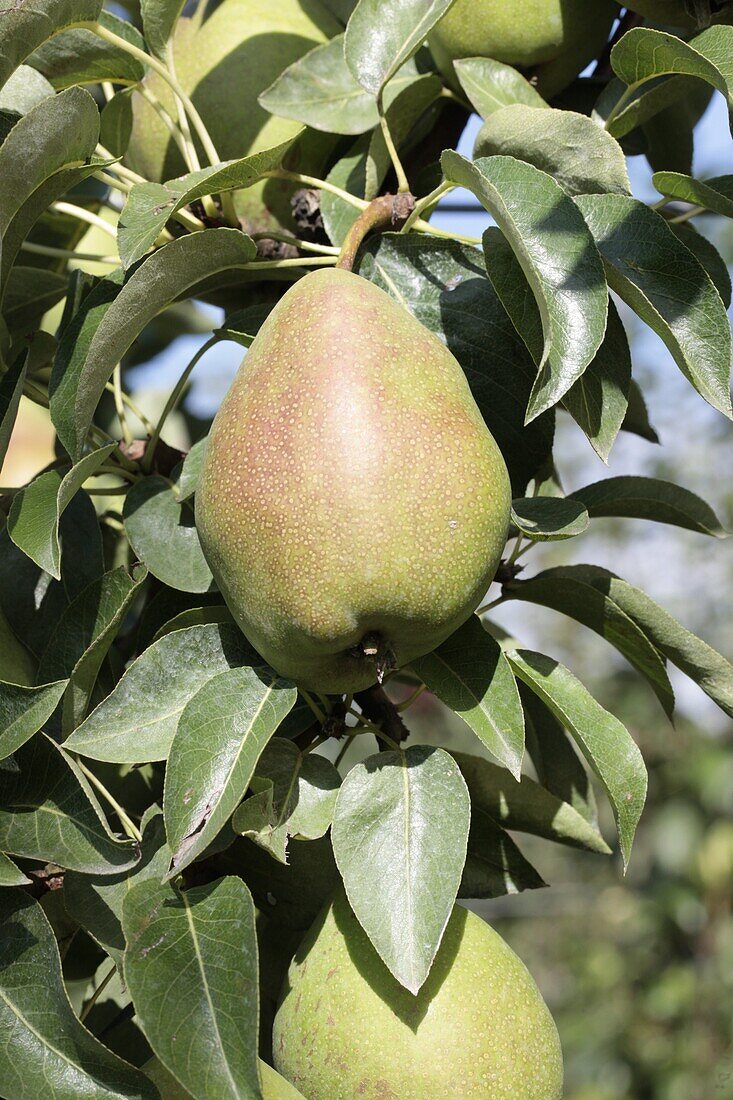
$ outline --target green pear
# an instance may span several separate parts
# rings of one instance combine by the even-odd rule
[[[474,56],[489,58],[523,69],[531,69],[539,91],[548,97],[556,94],[569,84],[602,49],[614,20],[618,15],[618,5],[611,0],[531,0],[519,5],[510,0],[456,0],[429,36],[429,45],[436,62],[448,81],[458,88],[453,61]]]
[[[174,60],[177,78],[199,112],[222,160],[238,158],[272,147],[296,135],[302,128],[300,123],[272,116],[258,105],[258,96],[295,60],[342,29],[320,0],[224,0],[217,6],[201,4],[193,17],[179,19],[174,38]],[[133,95],[133,129],[125,160],[131,167],[151,181],[164,181],[187,171],[181,153],[156,110],[140,92]],[[249,232],[288,223],[292,184],[268,180],[235,194],[235,208]],[[319,170],[335,138],[308,130],[289,153],[291,169],[306,172]],[[175,118],[175,104],[169,88],[157,74],[151,72],[144,80],[145,92],[154,94]]]
[[[401,666],[436,647],[472,614],[493,578],[507,536],[511,489],[505,463],[472,397],[463,370],[441,341],[381,289],[347,270],[320,269],[297,282],[275,306],[254,341],[214,421],[196,496],[196,520],[203,550],[228,607],[249,641],[279,673],[318,693],[348,693],[369,687],[387,668]]]
[[[660,24],[692,30],[701,29],[699,20],[694,17],[694,4],[681,0],[628,0],[622,6]],[[712,23],[733,23],[733,4],[728,0],[713,0],[711,7]]]
[[[190,1094],[157,1058],[151,1058],[143,1068],[145,1073],[158,1089],[162,1100],[190,1100]],[[260,1060],[259,1065],[263,1100],[304,1100],[301,1094],[271,1066]]]
[[[448,1100],[559,1100],[563,1090],[562,1054],[556,1027],[535,983],[522,962],[494,930],[473,913],[455,906],[427,980],[416,997],[399,985],[378,956],[340,891],[303,940],[290,968],[274,1025],[273,1046],[275,1067],[311,1100],[382,1100]]]

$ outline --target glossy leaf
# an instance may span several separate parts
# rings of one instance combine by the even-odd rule
[[[112,371],[148,323],[176,299],[216,272],[243,266],[254,258],[255,244],[244,234],[234,229],[213,229],[201,234],[192,234],[170,242],[142,263],[128,278],[115,295],[120,280],[107,278],[85,300],[84,307],[64,333],[52,377],[51,394],[51,415],[61,441],[72,456],[78,456],[97,405]]]
[[[181,713],[188,702],[208,680],[229,668],[249,663],[256,656],[238,630],[227,624],[207,624],[169,633],[144,651],[129,667],[113,690],[67,740],[66,747],[87,757],[119,763],[137,763],[167,758]]]
[[[661,216],[639,201],[620,195],[588,195],[576,199],[602,254],[610,286],[663,340],[681,371],[708,402],[728,417],[732,417],[730,389],[731,332],[723,303],[705,270],[691,253],[677,238]]]
[[[14,70],[44,41],[68,25],[84,20],[93,22],[99,17],[103,0],[34,0],[33,4],[15,5],[3,13],[3,18],[0,22],[0,88],[4,85]]]
[[[676,526],[719,538],[726,538],[727,534],[714,512],[707,503],[694,493],[682,487],[661,479],[636,476],[620,476],[593,483],[573,491],[571,498],[583,503],[592,517],[617,516],[645,519]]]
[[[616,819],[624,867],[628,865],[634,834],[645,802],[647,778],[643,760],[637,746],[624,726],[594,699],[568,669],[545,655],[525,650],[509,650],[507,656],[514,672],[539,696],[573,736],[587,761],[601,781],[611,802]]]
[[[515,494],[520,496],[529,481],[549,457],[554,428],[551,415],[546,415],[524,428],[524,412],[537,371],[486,276],[480,253],[466,245],[411,235],[384,235],[368,243],[361,253],[359,271],[410,310],[419,321],[434,332],[447,344],[466,374],[472,393],[506,460]]]
[[[593,630],[615,647],[647,680],[657,695],[666,713],[670,716],[674,709],[674,696],[665,667],[665,663],[658,651],[643,631],[608,594],[603,593],[584,580],[581,565],[548,569],[526,581],[513,581],[504,588],[507,597],[527,601],[559,611]]]
[[[524,748],[524,721],[517,688],[510,668],[498,644],[484,629],[476,616],[472,616],[465,624],[433,652],[413,661],[412,668],[434,694],[465,721],[497,759],[517,778],[520,774]]]
[[[528,423],[563,397],[593,359],[604,337],[608,308],[608,297],[602,263],[591,237],[580,227],[576,205],[550,176],[532,165],[501,156],[482,158],[472,163],[451,150],[444,152],[441,161],[446,179],[471,190],[495,219],[512,248],[531,287],[540,312],[544,337],[543,360],[528,403],[526,419]]]
[[[218,834],[244,796],[262,752],[272,736],[295,703],[297,693],[295,687],[262,664],[257,667],[233,668],[208,680],[187,703],[180,717],[170,753],[166,774],[164,809],[167,836],[172,850],[176,873],[193,861]]]
[[[40,730],[51,716],[63,695],[68,681],[63,679],[57,682],[44,684],[35,687],[17,685],[0,681],[0,760],[8,757]]]
[[[180,501],[171,482],[160,475],[153,475],[138,481],[126,495],[123,513],[125,532],[136,555],[148,568],[153,575],[171,587],[187,592],[200,593],[214,589],[213,577],[202,551],[190,503]]]
[[[594,823],[587,820],[573,805],[525,775],[518,780],[484,758],[464,753],[453,753],[468,787],[473,812],[482,812],[503,828],[534,835],[568,846],[603,854],[611,852]]]
[[[351,906],[378,953],[397,980],[416,995],[427,977],[455,901],[465,859],[470,819],[470,804],[466,786],[453,759],[441,748],[417,745],[404,750],[378,753],[353,768],[344,780],[337,799],[332,830],[333,849]]]
[[[38,1097],[59,1100],[82,1096],[91,1100],[156,1100],[157,1090],[144,1074],[112,1053],[81,1024],[71,1007],[63,980],[59,953],[54,933],[40,905],[22,890],[1,890],[0,895],[0,1021],[4,1036],[0,1062],[0,1089],[7,1100],[34,1100]]]
[[[331,762],[314,753],[302,753],[293,742],[278,737],[270,741],[260,758],[250,784],[254,793],[235,812],[232,824],[234,831],[249,838],[274,855],[281,863],[287,863],[288,843],[290,836],[313,840],[324,835],[330,827],[340,782],[340,776]]]
[[[452,4],[454,0],[360,0],[347,24],[343,55],[357,82],[367,91],[376,97],[399,68],[415,54],[431,30]]]
[[[41,474],[27,487],[15,495],[8,519],[8,531],[13,542],[42,569],[58,580],[61,576],[60,561],[59,525],[62,514],[84,482],[95,473],[117,445],[113,443],[96,450],[85,456],[68,471],[58,467]]]
[[[246,886],[239,878],[229,877],[183,891],[150,879],[136,884],[123,902],[123,926],[127,947],[124,958],[124,974],[143,1030],[157,1056],[196,1100],[261,1098],[257,1054],[258,1032],[258,961],[254,906]],[[180,1006],[184,1012],[170,1012],[170,1005]]]
[[[135,863],[137,856],[131,844],[114,839],[95,802],[86,780],[71,759],[44,735],[40,734],[0,764],[0,849],[10,854],[56,863],[67,868],[98,874],[112,874]]]
[[[248,188],[263,178],[265,174],[280,167],[287,152],[299,135],[297,134],[286,141],[274,147],[237,160],[228,161],[201,169],[163,183],[146,182],[134,186],[121,213],[118,232],[120,256],[124,267],[129,268],[151,250],[164,227],[178,210],[207,195]],[[256,255],[256,246],[245,234],[239,233],[241,248],[250,251],[249,261]]]
[[[588,512],[582,503],[571,498],[536,497],[513,500],[512,508],[512,522],[516,528],[533,541],[555,541],[577,536],[587,529],[589,521]]]
[[[457,59],[454,63],[455,72],[466,95],[480,117],[486,119],[495,112],[514,104],[522,104],[534,108],[547,108],[548,106],[533,86],[513,67],[490,58],[480,57]]]
[[[571,111],[516,104],[494,111],[480,130],[474,146],[474,157],[501,155],[510,156],[529,163],[549,174],[570,194],[579,194],[611,192],[629,193],[630,185],[623,150],[612,137],[585,116]]]

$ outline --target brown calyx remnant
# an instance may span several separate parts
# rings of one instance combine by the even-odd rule
[[[355,657],[368,660],[374,664],[380,686],[386,674],[396,668],[396,660],[394,651],[390,643],[377,632],[369,632],[351,651]]]

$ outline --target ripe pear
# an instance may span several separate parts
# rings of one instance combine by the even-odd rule
[[[702,29],[694,14],[694,6],[682,0],[628,0],[623,6],[655,22],[665,25],[692,30]],[[733,24],[733,4],[728,0],[713,0],[711,15],[713,23]]]
[[[511,0],[457,0],[430,34],[429,45],[434,58],[450,85],[459,87],[452,63],[458,59],[472,57],[490,58],[523,69],[531,69],[540,93],[548,97],[556,94],[569,84],[602,49],[614,20],[618,15],[618,5],[611,0],[534,0],[518,5]]]
[[[561,1048],[555,1024],[535,983],[522,962],[494,930],[473,913],[455,906],[427,980],[416,997],[398,984],[375,951],[350,908],[342,890],[305,937],[291,965],[274,1025],[273,1050],[275,1067],[311,1100],[378,1100],[383,1097],[404,1100],[557,1100],[562,1096],[563,1073]]]
[[[223,0],[218,6],[202,3],[192,17],[179,19],[172,43],[177,78],[196,106],[222,160],[238,158],[275,146],[298,133],[302,124],[273,116],[258,105],[258,96],[293,62],[343,29],[319,0]],[[151,181],[163,181],[182,174],[187,170],[179,149],[155,109],[140,93],[133,94],[133,128],[125,163]],[[289,198],[294,186],[280,181],[266,181],[235,194],[235,207],[246,229],[253,231],[289,224]],[[295,171],[312,172],[319,170],[335,138],[307,130],[289,153],[289,167]],[[156,73],[149,73],[144,80],[145,89],[153,93],[176,118],[175,102],[168,86]]]
[[[272,667],[305,688],[324,693],[348,693],[369,687],[388,667],[401,666],[436,647],[472,614],[493,578],[506,539],[510,508],[510,484],[504,460],[474,401],[461,368],[442,342],[380,288],[347,270],[322,269],[298,281],[275,306],[254,341],[214,421],[196,496],[196,520],[203,550],[229,608],[246,637]]]

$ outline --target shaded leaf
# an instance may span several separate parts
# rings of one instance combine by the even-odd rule
[[[706,271],[721,297],[726,308],[730,307],[732,294],[731,277],[726,262],[713,244],[690,224],[686,222],[670,225],[675,234],[695,256]]]
[[[185,0],[141,0],[140,8],[145,39],[152,53],[161,59],[165,58],[167,44],[173,33],[178,19],[185,4]]]
[[[569,670],[549,657],[526,650],[508,650],[507,656],[514,671],[543,701],[572,735],[588,762],[601,781],[611,802],[616,819],[624,867],[628,865],[634,833],[645,802],[647,778],[641,753],[624,726],[595,700]]]
[[[130,842],[115,840],[94,801],[86,780],[71,759],[44,735],[39,734],[10,757],[0,763],[0,850],[16,855],[59,864],[63,867],[97,874],[112,874],[135,863],[138,856]]]
[[[254,907],[246,886],[240,879],[229,877],[181,892],[171,885],[149,880],[135,884],[123,902],[123,928],[128,946],[124,958],[124,973],[142,1028],[155,1053],[195,1099],[261,1097],[257,1059],[258,1025],[258,962]],[[170,1005],[185,1006],[185,1013],[169,1012]]]
[[[511,837],[486,814],[472,806],[471,821],[467,854],[458,896],[473,899],[486,899],[519,893],[525,890],[541,888],[547,885],[521,852]]]
[[[160,475],[153,475],[137,481],[126,495],[123,513],[125,532],[136,555],[148,568],[153,575],[171,587],[184,591],[197,593],[210,591],[215,587],[211,572],[202,551],[191,505],[177,498],[174,484]]]
[[[60,1100],[82,1096],[91,1100],[156,1100],[157,1090],[140,1071],[113,1054],[80,1023],[71,1007],[63,980],[57,943],[52,929],[40,905],[21,890],[2,890],[0,894],[0,920],[3,926],[0,941],[0,1017],[4,1034],[4,1048],[0,1060],[0,1091],[9,1100],[34,1100],[38,1097]]]
[[[673,483],[655,478],[635,476],[618,476],[593,483],[573,491],[571,498],[584,504],[590,517],[617,516],[645,519],[676,526],[719,538],[727,538],[727,534],[711,507],[693,492]]]
[[[610,286],[663,340],[681,371],[708,402],[728,417],[732,417],[730,387],[731,331],[723,303],[704,268],[675,235],[660,215],[635,199],[619,195],[588,195],[576,199],[602,254]]]
[[[64,31],[45,42],[28,58],[28,63],[41,72],[57,90],[80,84],[92,84],[104,81],[112,81],[117,84],[136,84],[142,80],[145,74],[145,66],[137,59],[121,48],[101,38],[92,31],[84,28],[72,28]],[[103,10],[100,14],[98,23],[138,49],[144,49],[145,43],[141,35],[130,22]]]
[[[258,667],[233,668],[209,679],[187,703],[180,717],[171,748],[166,774],[164,809],[167,836],[172,850],[176,873],[193,861],[220,832],[245,794],[262,751],[294,704],[297,693],[296,688],[263,665]]]
[[[14,5],[4,12],[0,27],[0,88],[4,85],[17,66],[48,38],[70,24],[82,21],[95,21],[99,18],[103,0],[34,0],[33,4]]]
[[[516,528],[533,541],[555,541],[577,536],[587,529],[589,521],[588,512],[582,502],[568,498],[540,496],[513,500],[512,507],[512,522]]]
[[[343,782],[337,800],[332,831],[334,853],[352,909],[381,958],[399,982],[416,995],[426,979],[454,904],[465,859],[470,819],[470,800],[457,765],[443,749],[426,746],[413,746],[406,750],[377,753],[352,769]]]
[[[40,730],[53,713],[65,690],[68,681],[63,679],[57,682],[44,684],[36,687],[17,685],[0,681],[0,759],[8,757]]]
[[[529,164],[501,156],[480,159],[472,163],[449,149],[440,158],[447,180],[470,189],[493,216],[509,242],[532,289],[542,320],[544,347],[542,363],[529,400],[526,418],[528,422],[556,403],[580,377],[600,347],[606,327],[608,298],[603,266],[592,238],[580,225],[576,205],[550,176]]]
[[[113,690],[67,740],[66,747],[87,757],[119,763],[137,763],[167,758],[181,713],[188,702],[208,680],[229,668],[249,663],[257,656],[237,628],[226,624],[207,624],[169,633],[144,651],[129,667]]]
[[[18,358],[13,366],[4,374],[0,377],[0,467],[2,467],[7,451],[23,391],[27,368],[27,355]]]
[[[434,651],[412,662],[412,668],[434,694],[453,711],[460,715],[496,758],[517,778],[520,774],[524,748],[524,720],[517,687],[509,665],[497,642],[484,630],[479,619],[473,614],[464,625]]]

